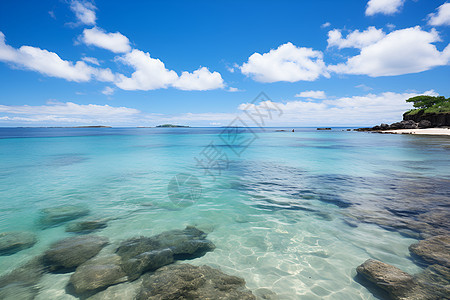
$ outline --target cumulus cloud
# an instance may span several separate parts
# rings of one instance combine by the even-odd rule
[[[0,31],[0,60],[12,64],[17,67],[32,70],[51,77],[56,77],[65,79],[69,81],[82,82],[88,81],[93,77],[101,81],[112,81],[114,77],[110,69],[99,69],[91,67],[82,61],[72,62],[61,59],[56,53],[35,47],[27,46],[22,46],[17,49],[10,46],[5,43],[5,35]]]
[[[89,29],[84,29],[83,33],[79,39],[87,45],[92,45],[101,48],[109,50],[115,53],[122,53],[129,52],[131,49],[129,39],[125,36],[118,32],[112,33],[108,33],[97,27]]]
[[[346,63],[342,63],[337,65],[329,66],[329,70],[339,73],[348,74],[364,74],[372,77],[385,76],[391,76],[421,72],[439,66],[448,65],[450,58],[450,44],[441,52],[440,52],[433,43],[440,41],[439,33],[433,29],[430,32],[424,31],[418,26],[414,27],[393,31],[377,42],[361,48],[360,54],[348,59]]]
[[[450,3],[445,3],[441,5],[441,6],[437,8],[437,13],[432,13],[428,15],[429,19],[428,24],[433,26],[450,25]]]
[[[367,16],[371,16],[377,14],[391,15],[396,13],[399,12],[404,3],[404,0],[369,0],[367,4],[366,10],[365,13]]]
[[[340,49],[345,48],[356,48],[361,49],[377,42],[384,38],[385,34],[382,29],[377,29],[372,26],[366,30],[362,31],[356,30],[350,33],[344,39],[340,30],[336,29],[332,30],[328,32],[328,47],[336,47]]]
[[[295,95],[295,97],[307,98],[320,99],[325,99],[326,97],[326,95],[324,91],[314,91],[310,90],[312,91],[305,91]]]
[[[285,81],[289,82],[306,81],[313,81],[317,79],[321,76],[329,77],[324,64],[322,52],[313,50],[312,48],[298,47],[289,42],[263,54],[255,53],[250,56],[247,62],[240,67],[241,72],[259,82],[272,82]]]
[[[191,73],[187,72],[182,72],[182,75],[173,83],[173,87],[183,90],[196,90],[200,91],[216,89],[223,88],[224,84],[223,80],[220,74],[216,72],[211,73],[206,67],[203,67]]]
[[[72,0],[70,6],[71,10],[74,12],[77,19],[81,24],[90,25],[95,25],[96,21],[96,16],[95,12],[96,8],[91,2],[86,1]]]
[[[119,61],[136,69],[129,77],[119,74],[115,83],[120,88],[126,90],[151,90],[172,87],[183,90],[197,90],[201,91],[222,88],[224,87],[224,82],[219,72],[211,72],[205,67],[200,68],[191,73],[183,71],[180,77],[175,71],[167,69],[162,61],[151,57],[148,53],[135,49],[123,56],[118,58]]]
[[[329,22],[327,22],[323,24],[322,23],[321,28],[327,28],[332,25],[331,24],[330,22]]]
[[[177,72],[167,69],[161,60],[150,57],[151,54],[135,49],[130,52],[117,59],[121,62],[134,68],[135,72],[132,73],[131,77],[127,77],[123,75],[119,75],[116,84],[119,88],[126,90],[151,90],[170,87],[178,78]]]

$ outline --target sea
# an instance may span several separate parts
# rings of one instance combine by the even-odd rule
[[[282,299],[378,299],[356,279],[356,267],[371,257],[392,265],[414,275],[423,269],[411,258],[408,247],[419,240],[423,232],[415,226],[396,226],[400,219],[413,221],[424,210],[433,210],[433,204],[448,201],[450,193],[450,141],[449,137],[382,134],[335,128],[324,130],[313,128],[214,128],[0,128],[0,232],[32,232],[38,241],[31,247],[12,254],[0,256],[0,275],[8,273],[34,257],[42,254],[54,242],[77,234],[66,231],[67,225],[87,217],[108,220],[106,227],[98,230],[93,234],[107,237],[115,245],[131,237],[155,235],[168,230],[194,226],[208,234],[207,238],[215,244],[215,250],[187,262],[194,265],[206,265],[245,279],[249,290],[268,289]],[[48,274],[39,281],[37,299],[76,299],[64,289],[71,274]],[[66,205],[85,207],[89,215],[50,226],[42,226],[42,214],[47,209]]]

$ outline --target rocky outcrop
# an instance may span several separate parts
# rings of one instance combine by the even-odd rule
[[[409,247],[410,252],[416,257],[417,257],[429,264],[439,264],[450,268],[450,236],[446,235],[439,235],[441,236],[436,236],[420,241],[419,243],[413,244]]]
[[[167,231],[151,237],[142,237],[132,238],[122,242],[116,251],[118,255],[122,257],[123,268],[131,280],[138,278],[143,272],[154,270],[158,268],[171,263],[175,260],[189,259],[202,256],[208,251],[212,251],[215,247],[213,243],[206,239],[207,234],[200,230],[194,227],[189,226],[182,230],[175,230]]]
[[[73,287],[76,294],[81,294],[104,288],[116,284],[127,281],[127,277],[121,266],[121,258],[117,255],[112,255],[97,257],[91,259],[78,266],[75,272],[70,279],[70,283]]]
[[[245,281],[241,278],[225,274],[218,270],[205,266],[199,267],[187,264],[173,265],[160,268],[155,273],[144,275],[142,287],[136,298],[137,300],[164,299],[205,299],[229,299],[244,300],[257,299],[251,292],[245,288]]]
[[[41,210],[41,217],[39,221],[43,227],[51,227],[56,226],[62,223],[76,219],[85,216],[89,214],[89,209],[84,206],[80,205],[62,205],[64,206],[59,206],[45,209]]]
[[[450,113],[423,113],[423,111],[419,111],[418,113],[414,114],[411,115],[407,113],[403,114],[403,120],[408,121],[413,121],[417,123],[421,123],[420,122],[425,120],[431,123],[431,127],[450,126]]]
[[[10,255],[20,251],[31,247],[35,244],[37,240],[35,234],[28,232],[4,232],[0,234],[0,255]]]
[[[44,262],[51,272],[59,270],[68,271],[74,269],[99,253],[100,251],[108,242],[108,238],[92,235],[84,235],[70,238],[66,238],[51,245],[50,249],[44,253]]]

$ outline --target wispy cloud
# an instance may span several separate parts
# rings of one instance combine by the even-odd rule
[[[105,32],[103,29],[96,27],[89,29],[84,29],[83,34],[78,39],[87,45],[91,45],[111,51],[115,53],[122,53],[129,52],[131,49],[130,43],[128,38],[120,33],[121,32],[109,33]]]
[[[369,0],[367,4],[367,7],[365,13],[367,16],[371,16],[377,14],[392,15],[400,11],[400,10],[403,5],[405,0]]]
[[[429,14],[428,17],[429,19],[428,24],[434,26],[440,26],[445,25],[449,26],[450,24],[450,3],[446,2],[439,7],[438,6],[437,11],[438,12]]]
[[[96,16],[95,12],[96,8],[91,2],[85,1],[76,0],[72,0],[70,6],[71,10],[74,12],[77,19],[78,23],[86,25],[95,25],[96,21]]]

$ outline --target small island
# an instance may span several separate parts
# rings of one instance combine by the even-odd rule
[[[179,125],[169,124],[164,124],[162,125],[157,125],[156,128],[189,128],[190,126]]]
[[[383,123],[370,128],[361,128],[355,130],[357,131],[370,131],[384,133],[415,134],[446,135],[450,135],[450,98],[446,98],[443,96],[434,96],[422,95],[407,99],[406,102],[413,103],[414,108],[404,113],[402,121],[393,123],[389,125]]]

